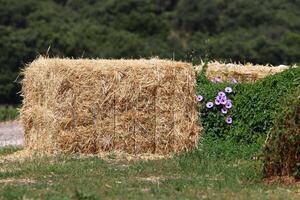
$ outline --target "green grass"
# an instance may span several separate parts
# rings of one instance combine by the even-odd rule
[[[12,106],[8,106],[0,105],[0,122],[2,121],[15,120],[19,115],[19,113],[16,107]]]
[[[18,147],[11,147],[7,148],[0,148],[0,156],[3,156],[11,154],[17,151],[22,150]]]
[[[273,185],[264,184],[262,174],[262,164],[260,160],[254,158],[259,157],[262,142],[250,145],[237,145],[229,141],[215,140],[207,140],[200,145],[198,150],[171,159],[151,161],[128,161],[106,160],[95,158],[81,158],[74,156],[61,156],[49,158],[38,158],[21,162],[0,162],[0,199],[20,199],[24,198],[43,199],[202,199],[295,199],[297,195],[297,188],[293,186]],[[0,154],[7,154],[17,150],[8,149],[0,150]],[[26,178],[30,183],[25,183]]]

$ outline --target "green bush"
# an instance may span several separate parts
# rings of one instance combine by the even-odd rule
[[[218,84],[212,83],[208,80],[206,78],[204,74],[201,74],[197,81],[197,92],[198,94],[203,96],[204,98],[203,102],[199,103],[199,107],[201,115],[200,117],[202,125],[204,129],[205,136],[208,136],[214,138],[225,138],[227,133],[231,130],[231,125],[226,124],[224,114],[221,113],[219,108],[216,108],[215,104],[214,107],[210,109],[206,108],[206,104],[209,100],[210,101],[214,102],[214,100],[219,91],[224,90],[224,88],[229,85],[224,83]],[[236,91],[236,87],[235,85],[231,85],[234,91]],[[229,111],[228,115],[232,114]]]
[[[275,118],[273,127],[269,133],[269,137],[264,147],[264,168],[263,172],[266,177],[279,176],[293,176],[298,179],[300,178],[300,99],[297,98],[300,94],[300,88],[295,92],[295,93],[281,99],[282,105],[279,110],[275,114]]]
[[[232,85],[232,87],[235,93],[231,98],[233,102],[233,107],[230,114],[233,118],[233,125],[226,125],[224,118],[217,110],[213,109],[212,110],[205,108],[205,103],[209,100],[213,100],[219,90],[224,90],[224,88],[229,85],[224,83],[218,84],[212,83],[204,77],[205,69],[199,76],[197,82],[198,82],[197,91],[199,95],[203,95],[205,101],[200,105],[201,120],[204,130],[204,134],[211,137],[226,138],[231,138],[239,142],[251,143],[256,141],[262,137],[264,138],[269,131],[273,126],[274,115],[281,107],[281,97],[293,93],[300,85],[300,67],[284,71],[284,72],[268,77],[253,84],[243,84],[243,83]]]
[[[0,106],[0,121],[5,121],[12,120],[16,119],[19,115],[19,113],[16,107],[10,106]]]

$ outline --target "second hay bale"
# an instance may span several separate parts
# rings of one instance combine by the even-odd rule
[[[52,153],[56,152],[75,153],[97,153],[118,151],[133,154],[147,153],[165,155],[179,152],[194,148],[197,144],[199,131],[195,98],[195,81],[194,72],[191,65],[186,63],[155,59],[147,60],[121,60],[53,59],[39,58],[29,65],[24,72],[23,90],[24,102],[21,111],[21,116],[25,129],[25,144],[27,149]]]
[[[232,80],[232,79],[236,79],[239,82],[245,83],[250,82],[254,82],[261,79],[265,78],[266,76],[275,74],[283,71],[289,68],[288,66],[282,66],[274,67],[272,66],[254,65],[250,63],[244,64],[246,65],[241,64],[237,64],[229,63],[228,64],[215,61],[214,62],[210,62],[207,64],[208,66],[206,73],[207,78],[211,80],[215,78],[219,78],[223,81],[228,82]]]

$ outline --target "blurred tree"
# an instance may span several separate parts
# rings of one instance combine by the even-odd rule
[[[285,64],[299,63],[300,57],[300,0],[257,0],[253,1],[237,0],[103,0],[45,0],[41,1],[29,0],[0,0],[0,103],[18,103],[20,99],[17,94],[20,89],[20,85],[14,82],[17,78],[21,68],[39,55],[47,53],[51,56],[119,58],[134,58],[158,56],[165,58],[172,58],[193,61],[194,57],[258,63]]]

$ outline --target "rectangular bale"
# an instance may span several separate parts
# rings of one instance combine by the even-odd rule
[[[22,92],[24,99],[21,111],[21,118],[25,129],[26,149],[51,153],[61,152],[66,153],[79,153],[94,154],[112,152],[122,152],[132,154],[148,154],[167,155],[177,153],[197,147],[200,128],[198,123],[195,87],[195,74],[191,65],[187,63],[156,59],[141,59],[137,60],[73,59],[46,58],[40,57],[25,68]]]
[[[274,66],[266,65],[256,65],[249,63],[243,64],[227,63],[222,63],[215,61],[214,62],[210,62],[207,64],[207,68],[206,75],[209,79],[213,81],[216,78],[221,80],[224,82],[229,82],[233,80],[234,79],[242,83],[252,83],[256,81],[264,78],[267,76],[275,74],[283,71],[289,68],[288,66],[283,66],[283,65],[275,67]]]

